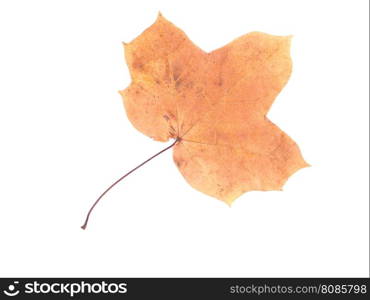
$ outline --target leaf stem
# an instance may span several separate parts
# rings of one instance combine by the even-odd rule
[[[165,148],[154,155],[142,163],[137,166],[121,177],[108,187],[98,198],[93,204],[89,210],[86,217],[84,224],[80,227],[84,230],[86,229],[90,216],[93,210],[98,203],[109,190],[110,190],[117,184],[126,177],[147,163],[154,158],[171,148],[178,142],[182,139],[181,138],[177,138],[171,145]]]

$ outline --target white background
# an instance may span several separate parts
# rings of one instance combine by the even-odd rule
[[[0,16],[0,276],[269,276],[369,276],[368,120],[368,68],[369,60],[368,1],[124,1],[0,1]],[[158,10],[168,19],[184,30],[193,41],[206,51],[211,51],[250,31],[260,31],[280,35],[293,34],[292,53],[294,68],[291,80],[276,100],[269,114],[270,119],[291,136],[299,145],[305,158],[313,167],[301,170],[290,178],[282,192],[250,192],[237,199],[232,208],[191,188],[182,177],[172,160],[171,152],[165,153],[115,187],[96,208],[87,231],[79,229],[88,208],[100,193],[117,178],[167,145],[152,140],[135,130],[126,117],[118,90],[125,88],[131,82],[124,60],[121,41],[129,42],[155,21]]]

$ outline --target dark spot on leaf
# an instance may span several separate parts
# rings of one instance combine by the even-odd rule
[[[175,119],[175,115],[171,112],[168,112],[168,116],[169,115],[171,119]]]
[[[178,89],[182,86],[183,82],[183,81],[184,80],[180,79],[176,81],[175,84],[175,88]]]
[[[133,67],[134,69],[143,70],[143,65],[141,61],[136,61],[133,63]]]
[[[184,160],[175,160],[175,163],[179,169],[184,163]]]
[[[177,81],[182,71],[180,67],[176,66],[174,66],[172,71],[173,73],[173,77],[174,81]]]

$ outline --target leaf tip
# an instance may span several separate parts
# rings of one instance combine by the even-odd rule
[[[286,42],[288,47],[290,48],[291,47],[291,43],[294,36],[292,35],[286,35],[288,36],[284,36],[284,38]]]
[[[306,162],[304,162],[303,168],[308,167],[312,167],[312,165]]]
[[[165,19],[162,13],[160,12],[162,11],[158,11],[157,17],[157,21]]]
[[[232,208],[232,205],[235,199],[236,198],[226,198],[228,199],[224,199],[223,202],[229,207],[227,208]]]
[[[165,18],[161,12],[162,11],[158,11],[156,22],[168,22],[166,23],[170,22]]]

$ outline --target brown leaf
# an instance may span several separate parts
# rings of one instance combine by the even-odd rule
[[[184,33],[159,14],[155,23],[129,44],[125,44],[125,55],[132,79],[130,86],[121,92],[128,117],[134,126],[144,134],[158,141],[166,141],[171,138],[180,139],[174,147],[173,157],[178,168],[188,183],[196,189],[231,204],[233,200],[245,192],[253,190],[280,190],[289,176],[299,169],[307,166],[296,143],[268,119],[266,115],[275,98],[287,82],[291,72],[292,65],[289,52],[291,36],[275,36],[258,32],[249,33],[214,51],[206,53],[191,42]]]

